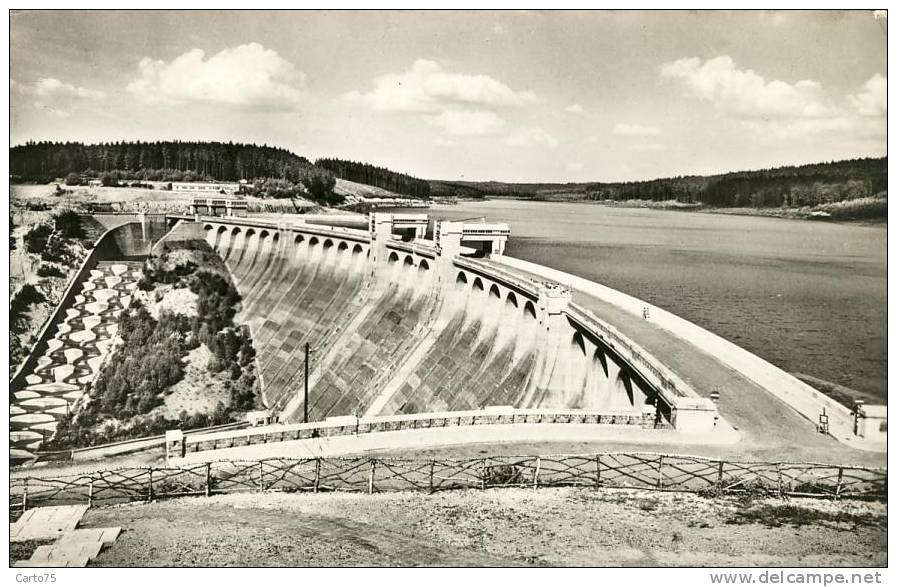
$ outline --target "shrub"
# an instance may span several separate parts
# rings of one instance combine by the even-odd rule
[[[42,260],[50,262],[67,263],[74,258],[64,239],[55,233],[50,235],[41,254]]]
[[[52,233],[52,228],[45,224],[37,224],[30,229],[24,236],[24,240],[26,251],[30,253],[39,254],[46,248],[47,241]]]
[[[82,239],[86,237],[81,221],[80,215],[76,212],[72,210],[65,210],[53,216],[54,221],[55,231],[63,237],[70,239]]]
[[[40,277],[65,277],[65,273],[57,267],[46,263],[42,263],[39,267],[36,274]]]

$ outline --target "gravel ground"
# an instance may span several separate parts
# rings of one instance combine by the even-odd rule
[[[851,501],[704,498],[693,494],[564,488],[442,492],[434,495],[403,493],[366,495],[352,494],[247,494],[180,499],[149,504],[133,504],[89,510],[81,525],[88,527],[122,526],[123,534],[95,560],[95,566],[522,566],[887,566],[886,504]]]

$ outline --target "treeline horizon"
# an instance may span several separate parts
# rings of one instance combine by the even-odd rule
[[[194,181],[203,180],[233,181],[272,178],[300,181],[307,171],[315,167],[307,158],[299,156],[286,149],[264,145],[197,141],[128,141],[88,144],[73,142],[30,141],[10,148],[10,174],[22,181],[51,181],[71,173],[91,173],[95,175],[116,172],[125,175],[131,175],[130,179],[148,179],[171,182],[176,177],[187,177]],[[141,177],[148,174],[155,177]]]
[[[392,192],[422,199],[428,199],[430,194],[430,182],[407,174],[366,163],[334,158],[320,158],[315,161],[315,165],[331,172],[338,178],[354,182],[381,188]]]
[[[489,181],[453,181],[431,180],[431,197],[468,197],[473,198],[502,197],[541,200],[562,199],[601,201],[651,200],[655,201],[676,200],[680,202],[718,207],[746,207],[801,206],[852,200],[887,193],[887,157],[875,158],[861,158],[754,170],[736,171],[707,176],[693,175],[625,182],[516,183]]]
[[[716,207],[766,207],[814,205],[887,195],[887,158],[862,158],[730,172],[712,175],[690,175],[624,182],[516,183],[511,182],[428,180],[366,163],[334,158],[321,158],[313,162],[284,148],[253,144],[192,141],[119,142],[88,144],[73,142],[30,141],[10,148],[10,173],[12,181],[35,181],[48,182],[72,173],[89,174],[115,173],[122,178],[161,181],[226,181],[276,179],[295,184],[313,184],[313,199],[325,203],[333,202],[332,190],[335,177],[418,198],[443,197],[487,198],[500,197],[542,200],[560,199],[601,201],[650,200],[670,200]]]

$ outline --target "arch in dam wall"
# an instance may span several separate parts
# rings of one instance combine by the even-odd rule
[[[317,251],[318,255],[333,248],[337,254],[370,255],[370,244],[366,241],[361,241],[359,236],[346,234],[327,234],[337,232],[321,224],[307,227],[293,226],[270,226],[244,219],[226,222],[219,222],[206,220],[201,223],[201,228],[205,235],[205,239],[226,261],[234,263],[242,262],[249,263],[251,259],[243,255],[244,248],[256,249],[253,254],[263,256],[267,254],[267,250],[282,246],[304,247],[307,252]],[[286,234],[290,235],[289,245],[281,244],[281,237],[286,238]]]
[[[505,306],[516,311],[520,311],[526,318],[538,319],[536,300],[526,293],[510,288],[503,284],[491,280],[481,275],[469,276],[466,270],[458,270],[455,274],[455,287],[462,291],[469,290],[478,294],[485,293],[490,298],[504,301]],[[521,308],[521,301],[524,306]]]

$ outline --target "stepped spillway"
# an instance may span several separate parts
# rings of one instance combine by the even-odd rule
[[[110,352],[117,329],[117,322],[121,311],[130,305],[131,296],[141,275],[142,262],[99,261],[89,273],[64,318],[55,328],[55,333],[48,341],[46,351],[38,358],[34,368],[25,375],[25,387],[14,392],[10,406],[10,458],[13,463],[30,459],[44,441],[52,436],[59,422],[85,393],[86,387],[96,376],[105,358]]]

